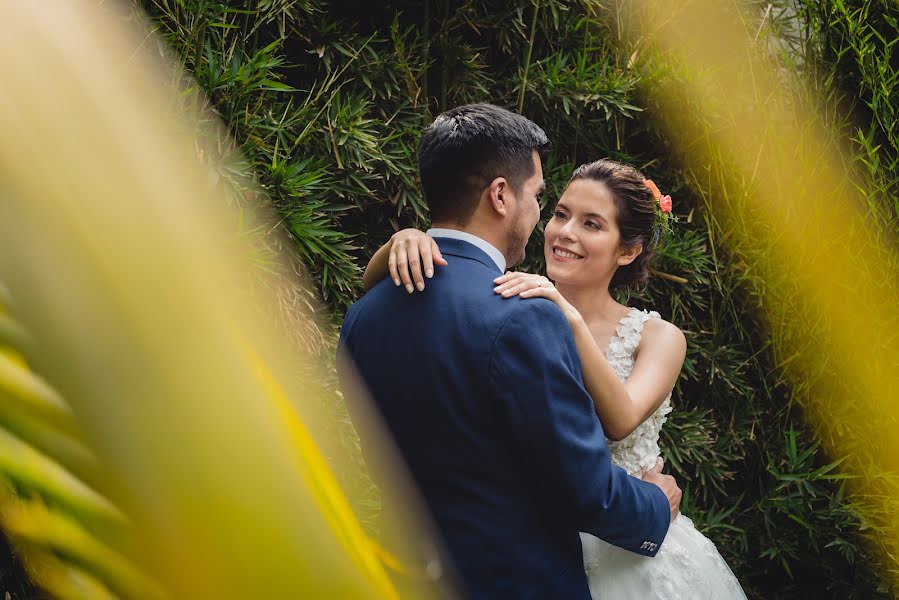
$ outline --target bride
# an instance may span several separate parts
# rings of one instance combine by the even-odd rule
[[[506,273],[495,280],[495,292],[503,297],[546,298],[558,304],[572,328],[582,364],[584,381],[609,442],[612,460],[637,478],[661,462],[658,442],[660,430],[672,408],[670,398],[687,350],[684,335],[676,326],[661,319],[657,312],[640,310],[619,304],[610,293],[617,288],[636,287],[648,280],[650,264],[662,225],[671,209],[671,200],[634,168],[606,159],[583,165],[576,170],[545,227],[545,252],[547,277],[519,272]],[[608,599],[746,598],[741,587],[712,542],[700,533],[687,516],[677,515],[655,558],[624,551],[589,534],[581,533],[584,564],[592,597]],[[409,293],[425,289],[425,280],[433,276],[435,266],[447,265],[432,238],[417,230],[402,230],[374,254],[363,278],[366,290],[389,274],[396,285],[404,285]]]

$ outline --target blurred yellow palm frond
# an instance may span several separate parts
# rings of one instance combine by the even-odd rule
[[[398,598],[375,546],[362,530],[314,437],[323,420],[320,385],[308,377],[309,357],[298,351],[291,332],[279,331],[264,315],[277,314],[279,299],[247,293],[244,274],[252,271],[253,248],[233,230],[241,215],[233,214],[198,159],[203,144],[186,133],[197,129],[171,113],[173,91],[144,41],[150,34],[128,23],[114,2],[98,6],[69,2],[47,11],[36,3],[4,3],[0,8],[0,65],[11,84],[0,90],[0,207],[0,273],[5,301],[15,298],[14,319],[4,310],[0,321],[0,475],[9,484],[0,497],[0,519],[36,581],[56,597],[313,598]]]

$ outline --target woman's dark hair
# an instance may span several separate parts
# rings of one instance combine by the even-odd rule
[[[481,192],[495,177],[505,177],[517,194],[523,182],[534,175],[533,151],[540,153],[549,145],[545,132],[527,118],[491,104],[480,103],[460,106],[440,114],[422,135],[418,153],[419,169],[425,199],[429,207],[432,221],[452,221],[461,226],[466,225],[475,211]]]
[[[654,257],[658,239],[658,234],[655,219],[655,205],[656,201],[650,188],[644,183],[646,178],[635,168],[609,159],[601,159],[594,162],[582,165],[575,170],[569,182],[582,179],[592,180],[603,184],[610,190],[616,209],[616,223],[620,232],[621,239],[620,244],[627,247],[642,245],[642,251],[633,262],[618,268],[610,283],[610,289],[624,288],[631,289],[640,289],[650,278],[650,264]]]

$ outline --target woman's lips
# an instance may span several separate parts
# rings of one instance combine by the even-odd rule
[[[583,259],[583,256],[566,249],[556,246],[554,246],[552,250],[553,257],[557,260],[565,262],[566,261],[570,261],[579,260]]]

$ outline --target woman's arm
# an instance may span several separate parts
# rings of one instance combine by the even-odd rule
[[[633,400],[624,385],[618,378],[583,319],[568,320],[572,328],[579,356],[581,360],[584,383],[587,390],[594,402],[596,412],[599,417],[606,435],[613,440],[621,440],[629,434],[652,413],[641,409],[638,403]]]
[[[682,332],[672,324],[654,319],[644,325],[644,337],[637,355],[633,372],[626,382],[621,383],[579,312],[564,298],[546,278],[525,273],[511,273],[497,279],[497,292],[509,297],[518,294],[524,297],[545,297],[559,305],[572,328],[581,363],[585,387],[593,400],[596,412],[599,417],[606,435],[613,440],[623,439],[654,412],[674,387],[685,355],[686,345]]]
[[[397,286],[403,284],[410,294],[417,288],[420,292],[425,288],[424,277],[431,278],[434,272],[434,265],[446,266],[447,262],[443,258],[435,241],[426,234],[416,229],[404,229],[394,234],[388,242],[381,246],[372,257],[367,266],[363,275],[363,287],[367,291],[388,274]]]
[[[376,283],[388,275],[388,262],[390,251],[393,245],[393,239],[391,238],[376,251],[367,265],[362,278],[364,289],[367,291],[373,287]],[[393,281],[398,285],[397,280]]]
[[[625,383],[620,381],[584,321],[571,322],[582,363],[582,370],[586,389],[594,400],[597,413],[609,438],[615,440],[623,439],[655,412],[674,387],[682,365],[686,349],[686,343],[682,332],[675,325],[654,318],[646,323],[633,370]]]
[[[682,331],[676,326],[666,321],[653,318],[645,322],[640,343],[635,358],[635,363],[630,375],[624,385],[630,396],[638,402],[649,407],[644,419],[651,415],[664,400],[674,387],[680,374],[686,354],[686,340]]]

